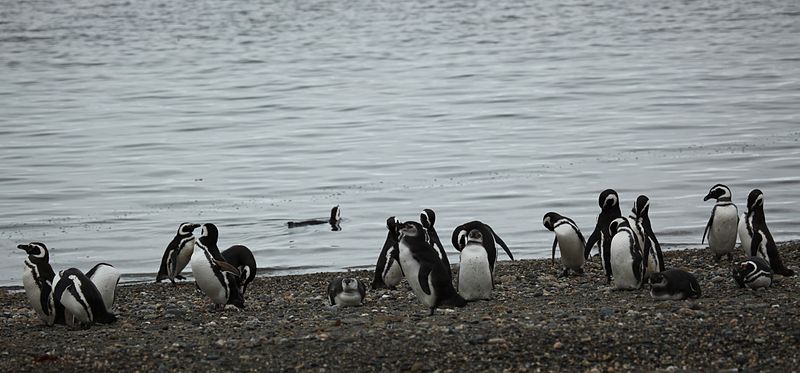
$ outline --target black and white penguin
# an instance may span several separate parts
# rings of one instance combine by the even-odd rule
[[[218,237],[218,228],[213,224],[207,223],[202,225],[202,231],[201,235],[195,244],[194,252],[191,259],[192,272],[198,287],[212,300],[215,309],[222,309],[227,304],[232,304],[238,308],[244,308],[244,300],[239,290],[238,283],[239,272],[237,268],[226,262],[222,256],[217,245]]]
[[[54,285],[55,274],[49,262],[49,252],[45,244],[38,242],[32,242],[28,244],[21,244],[17,246],[18,249],[25,250],[28,255],[24,263],[24,271],[22,277],[24,289],[29,302],[36,313],[43,322],[48,325],[52,325],[55,323],[64,323],[63,306],[53,302],[51,297]]]
[[[513,256],[508,247],[490,226],[479,221],[471,221],[455,228],[451,240],[453,245],[460,253],[460,261],[457,282],[457,288],[460,294],[467,300],[490,299],[494,284],[494,270],[497,259],[496,243],[500,245],[513,261]]]
[[[393,215],[387,219],[386,224],[388,231],[384,244],[378,259],[371,288],[376,289],[387,288],[392,289],[396,287],[404,277],[403,272],[399,263],[399,222]]]
[[[773,273],[782,276],[792,276],[796,273],[784,265],[778,251],[777,246],[767,226],[763,206],[763,194],[760,190],[756,189],[750,192],[748,199],[748,208],[752,211],[751,222],[753,235],[750,247],[750,256],[758,256],[766,259],[769,263]],[[751,198],[754,202],[750,204]]]
[[[649,279],[650,274],[657,272],[664,272],[665,268],[662,250],[654,232],[652,228],[648,213],[649,213],[649,197],[640,194],[635,202],[632,210],[632,214],[630,217],[633,221],[636,235],[643,253],[645,270],[643,280]]]
[[[434,211],[430,209],[424,209],[420,216],[420,222],[425,229],[428,236],[428,240],[431,246],[438,250],[436,251],[438,256],[447,269],[451,269],[451,265],[449,259],[445,250],[434,227],[436,217]],[[452,272],[448,272],[451,276],[452,280]]]
[[[107,310],[111,312],[115,299],[115,293],[122,273],[112,265],[105,263],[99,263],[92,268],[85,274],[93,283],[101,295]]]
[[[772,285],[773,274],[769,264],[766,260],[760,257],[754,256],[745,261],[740,263],[736,266],[732,267],[732,276],[740,288],[744,288],[746,287],[755,290],[768,287]]]
[[[156,279],[157,283],[165,279],[169,279],[175,285],[175,279],[184,280],[185,278],[179,274],[189,262],[193,253],[195,241],[193,231],[201,225],[185,222],[179,225],[179,227],[175,236],[165,249]]]
[[[760,190],[756,189],[749,193],[746,206],[747,206],[747,210],[742,214],[738,224],[738,235],[741,243],[741,247],[746,257],[754,256],[751,253],[751,243],[753,235],[752,219],[755,213],[756,205],[759,204],[763,204],[763,195]]]
[[[703,234],[702,244],[707,234],[708,236],[710,249],[714,255],[714,260],[718,261],[722,256],[727,255],[728,259],[732,261],[732,253],[735,249],[739,219],[737,206],[731,201],[732,194],[729,188],[722,184],[715,184],[709,191],[703,200],[715,199],[716,203],[713,208],[712,212]]]
[[[698,298],[702,295],[699,283],[694,275],[684,270],[678,269],[670,269],[665,271],[654,273],[650,276],[649,280],[651,287],[650,293],[653,298],[659,300],[681,300],[689,298]]]
[[[53,302],[58,302],[63,305],[65,314],[66,324],[72,326],[87,328],[94,322],[106,324],[116,322],[116,316],[107,309],[104,299],[92,281],[82,272],[74,267],[61,272],[56,276],[54,289],[52,293]]]
[[[238,269],[239,273],[237,285],[238,284],[240,295],[244,296],[248,285],[253,281],[256,276],[257,268],[256,262],[252,251],[247,247],[243,245],[233,245],[221,253],[225,261],[234,267]]]
[[[335,205],[331,210],[329,219],[326,220],[322,219],[313,219],[298,221],[291,221],[287,223],[288,228],[292,228],[313,225],[330,224],[332,231],[338,231],[342,229],[340,224],[341,220],[340,209],[339,205]]]
[[[438,306],[449,306],[462,307],[466,305],[466,300],[458,294],[453,286],[450,278],[444,265],[428,242],[426,236],[424,228],[420,223],[408,221],[399,225],[398,231],[400,235],[399,244],[399,260],[405,277],[418,299],[429,308],[432,316]]]
[[[629,219],[621,217],[613,220],[609,226],[609,231],[613,233],[610,245],[610,263],[613,274],[613,285],[615,289],[622,290],[626,290],[639,289],[642,285],[644,270],[642,249],[636,235],[635,228],[631,227],[631,223]]]
[[[360,306],[364,301],[366,294],[366,287],[361,281],[355,278],[345,277],[346,278],[338,277],[335,278],[329,283],[327,291],[330,302],[332,306],[346,307],[353,306]]]
[[[583,270],[585,245],[585,240],[578,227],[574,221],[555,212],[547,212],[543,218],[543,225],[550,231],[555,232],[555,238],[553,243],[551,260],[554,264],[554,257],[557,245],[559,247],[561,255],[561,260],[564,270],[561,276],[568,276],[570,270],[578,274],[582,274]]]
[[[588,238],[585,245],[585,251],[584,255],[586,259],[589,259],[592,249],[596,243],[599,249],[603,267],[606,275],[607,283],[610,284],[612,278],[611,255],[610,256],[611,241],[614,233],[610,231],[609,227],[612,221],[622,216],[619,204],[619,197],[616,191],[612,189],[605,189],[599,196],[598,202],[601,209],[594,231]]]

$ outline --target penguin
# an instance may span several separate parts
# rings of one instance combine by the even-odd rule
[[[456,248],[460,253],[460,261],[457,282],[457,288],[460,295],[468,301],[491,299],[491,293],[494,287],[493,272],[497,254],[493,235],[490,227],[478,221],[474,221],[457,227],[453,234],[457,236]]]
[[[607,284],[611,283],[612,276],[613,272],[611,266],[611,256],[610,251],[613,234],[609,228],[611,222],[616,219],[622,217],[621,211],[619,205],[619,197],[616,191],[612,189],[607,189],[600,193],[598,201],[601,211],[598,216],[596,225],[594,231],[588,238],[585,245],[585,251],[584,255],[586,259],[590,259],[591,250],[597,243],[600,254],[604,271],[606,276]]]
[[[222,257],[228,263],[239,270],[238,285],[240,294],[244,297],[248,285],[253,281],[256,276],[257,268],[256,262],[252,251],[247,247],[243,245],[233,245],[221,253]]]
[[[750,256],[758,256],[766,259],[769,263],[773,273],[783,276],[794,276],[795,272],[785,266],[779,254],[777,246],[767,226],[763,206],[763,194],[759,189],[754,189],[748,197],[748,208],[752,214],[751,218],[752,236],[752,240],[750,244]],[[749,203],[752,199],[753,203]]]
[[[425,229],[428,236],[429,244],[436,249],[438,248],[437,253],[438,256],[448,270],[452,269],[446,252],[434,227],[435,219],[436,219],[434,211],[430,209],[424,209],[420,216],[420,222]],[[452,280],[452,272],[449,271],[451,278]]]
[[[611,240],[610,247],[610,262],[613,275],[613,283],[614,289],[621,290],[625,290],[640,289],[643,280],[644,270],[642,249],[636,236],[635,228],[631,227],[631,220],[621,217],[613,220],[609,226],[609,231],[614,234]]]
[[[29,302],[39,317],[45,324],[50,326],[56,323],[64,324],[63,306],[58,303],[54,303],[51,297],[54,285],[55,274],[49,262],[49,252],[45,244],[38,242],[31,242],[31,243],[18,245],[17,248],[25,251],[28,255],[24,263],[24,271],[22,277],[24,289]]]
[[[699,298],[701,295],[701,290],[698,281],[694,275],[684,270],[678,269],[670,269],[665,271],[654,273],[650,276],[649,281],[651,288],[650,293],[652,298],[659,300],[683,300],[689,298]]]
[[[742,214],[738,224],[738,235],[741,243],[741,247],[746,257],[754,256],[751,253],[751,243],[753,235],[752,219],[755,212],[755,204],[759,203],[763,203],[763,197],[758,189],[757,189],[750,192],[747,201],[747,210]]]
[[[377,262],[373,281],[371,284],[371,289],[378,289],[385,288],[394,289],[400,282],[403,279],[404,275],[399,263],[399,235],[398,228],[400,223],[393,215],[387,219],[386,224],[388,231],[385,241]]]
[[[85,274],[95,286],[101,295],[107,310],[111,312],[115,299],[115,294],[121,275],[120,271],[110,264],[104,263],[99,263],[92,268]]]
[[[160,283],[163,279],[169,279],[174,286],[176,279],[183,280],[186,278],[179,275],[189,262],[193,253],[195,238],[193,234],[194,229],[199,228],[199,224],[185,222],[179,225],[177,232],[175,236],[165,249],[157,275],[156,279],[156,283]]]
[[[327,290],[329,299],[332,306],[346,307],[351,306],[360,306],[364,301],[366,293],[366,287],[361,281],[355,278],[345,277],[346,278],[337,277],[330,282]]]
[[[555,212],[547,212],[543,218],[543,224],[546,229],[555,233],[555,237],[552,248],[552,255],[551,260],[554,265],[554,257],[557,245],[559,247],[561,255],[561,260],[564,270],[561,276],[565,277],[569,275],[570,269],[577,274],[582,274],[584,261],[585,241],[583,236],[580,230],[574,221]]]
[[[197,285],[212,301],[215,310],[222,310],[226,304],[232,304],[240,309],[244,307],[244,300],[239,290],[238,281],[239,273],[238,269],[225,261],[221,254],[217,245],[218,237],[218,228],[213,224],[207,223],[202,225],[202,233],[196,243],[191,260],[192,271]]]
[[[665,268],[662,250],[653,230],[651,224],[648,214],[649,210],[649,197],[640,194],[635,202],[630,217],[633,221],[633,227],[640,245],[643,251],[643,255],[645,260],[644,265],[645,270],[643,280],[648,279],[651,274],[657,272],[664,272]]]
[[[312,225],[318,225],[327,223],[330,224],[332,231],[340,231],[341,227],[340,222],[341,222],[340,209],[338,204],[331,209],[330,218],[326,220],[320,219],[314,219],[299,221],[291,221],[287,223],[288,228],[293,228]]]
[[[733,260],[732,253],[736,245],[737,233],[739,221],[738,209],[735,204],[731,201],[732,195],[730,190],[726,185],[720,184],[715,184],[709,191],[703,200],[715,199],[716,203],[713,208],[711,215],[705,228],[701,244],[702,244],[707,234],[709,241],[709,247],[713,254],[715,261],[719,261],[722,256],[727,255],[729,260]]]
[[[736,266],[732,266],[732,275],[735,281],[740,288],[744,288],[746,287],[755,290],[768,287],[772,285],[773,274],[769,264],[766,260],[760,257],[754,256]]]
[[[424,227],[418,222],[408,221],[400,224],[398,230],[400,234],[399,243],[399,260],[405,276],[414,293],[421,302],[430,308],[430,315],[434,314],[436,308],[440,306],[449,306],[462,307],[466,305],[466,300],[457,293],[448,275],[444,265],[428,242],[425,233]]]
[[[92,323],[97,323],[108,324],[116,321],[116,316],[107,310],[104,299],[92,281],[82,272],[75,268],[71,268],[62,271],[56,276],[54,289],[52,293],[52,302],[58,302],[64,306],[67,325],[85,328],[90,327]]]

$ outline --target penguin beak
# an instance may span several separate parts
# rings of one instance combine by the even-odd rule
[[[30,246],[25,244],[21,244],[17,246],[17,248],[23,250],[27,251],[27,250],[29,247]]]
[[[708,194],[704,197],[703,201],[706,201],[714,197],[709,193],[710,194]]]

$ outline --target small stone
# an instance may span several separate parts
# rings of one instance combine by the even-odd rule
[[[497,338],[492,338],[488,340],[488,343],[491,344],[507,344],[507,341],[503,338],[499,338],[495,337]]]
[[[553,345],[553,349],[557,350],[562,348],[563,347],[563,343],[559,341],[556,341]]]
[[[469,340],[469,343],[473,345],[482,344],[486,343],[488,339],[488,337],[481,335],[477,335]]]

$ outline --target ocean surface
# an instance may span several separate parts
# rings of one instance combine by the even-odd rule
[[[553,235],[542,226],[542,215],[551,210],[573,218],[588,237],[598,213],[597,195],[606,188],[616,188],[627,213],[639,193],[651,197],[650,216],[659,239],[667,248],[698,247],[713,203],[701,200],[713,184],[729,184],[741,212],[751,188],[764,190],[767,219],[776,241],[800,239],[800,1],[760,1],[523,1],[377,0],[301,1],[22,0],[0,2],[0,285],[20,285],[25,254],[15,245],[37,240],[48,244],[54,269],[89,268],[97,262],[109,262],[123,271],[125,281],[152,280],[166,246],[182,221],[217,224],[222,248],[241,243],[253,249],[263,275],[373,267],[386,235],[386,217],[417,220],[423,207],[436,210],[438,230],[455,264],[459,257],[449,243],[453,227],[476,218],[491,225],[518,258],[549,258]],[[323,218],[338,203],[344,219],[341,232],[322,226],[287,229],[287,220]]]

